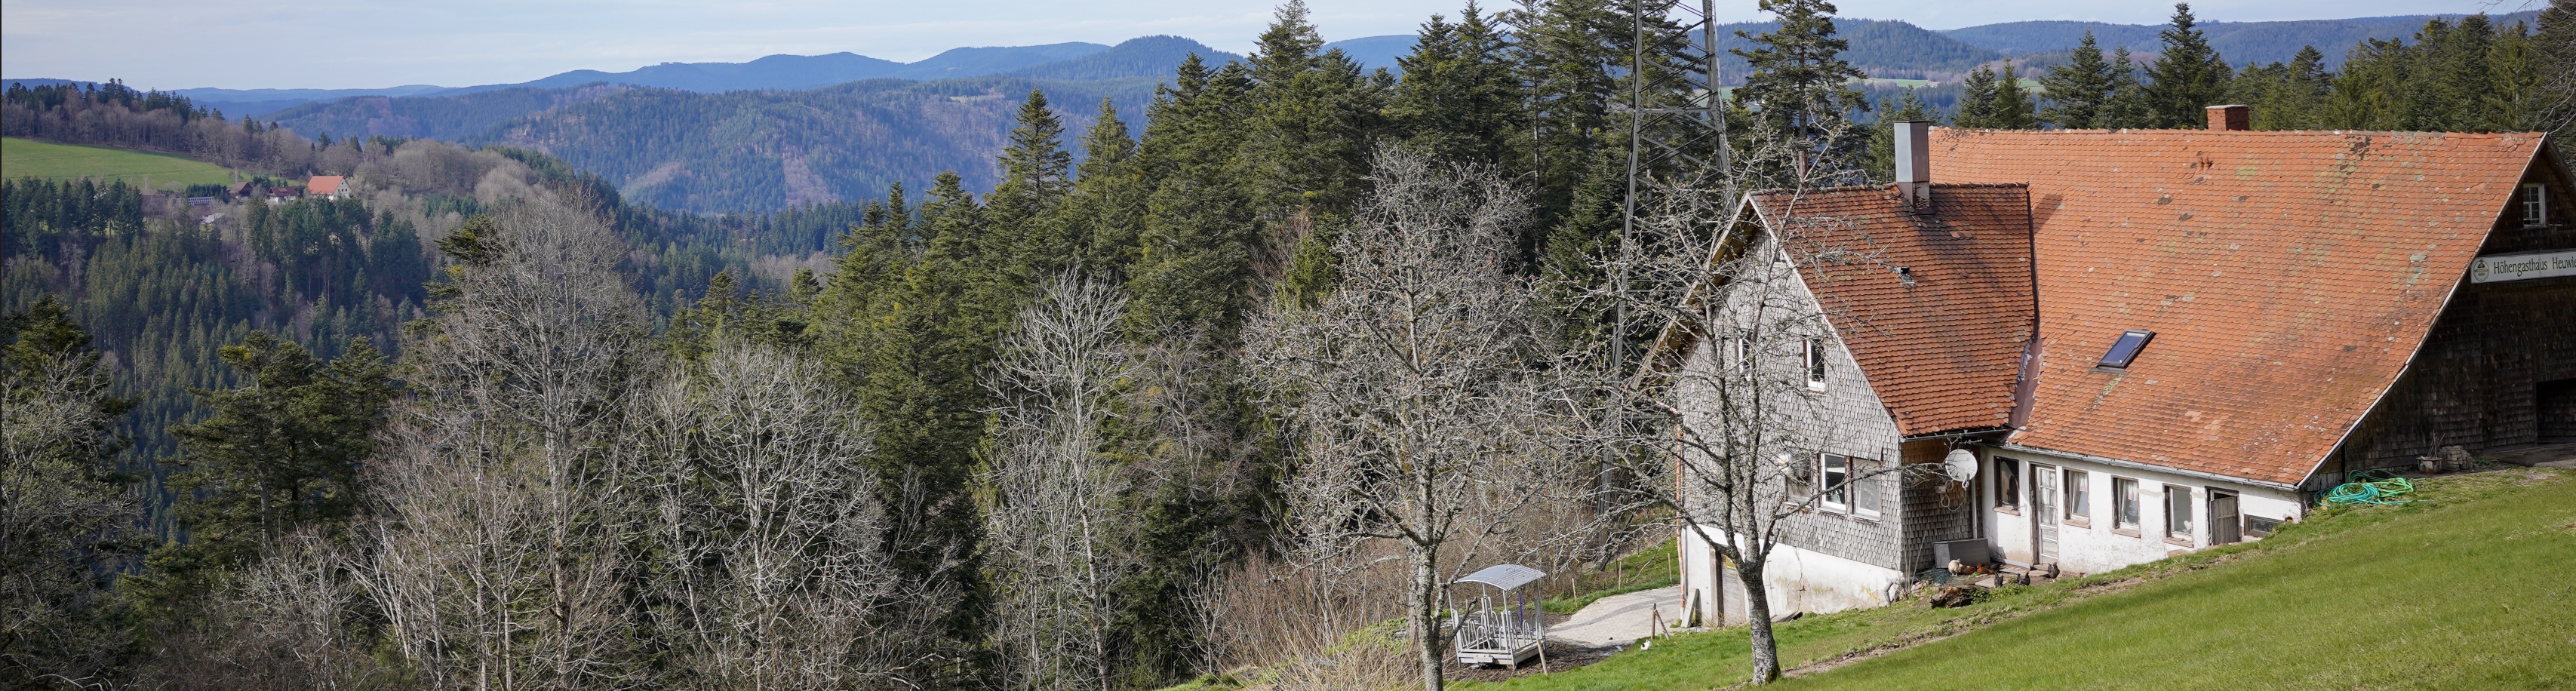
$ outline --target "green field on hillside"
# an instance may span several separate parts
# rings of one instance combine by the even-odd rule
[[[0,175],[9,178],[33,177],[53,179],[74,179],[85,178],[120,179],[141,187],[147,180],[154,189],[195,184],[225,184],[233,181],[232,172],[221,166],[172,155],[111,148],[59,144],[15,138],[0,139]]]
[[[1778,626],[1784,660],[1790,668],[1861,657],[1839,668],[1802,670],[1779,689],[2001,688],[2010,689],[2337,688],[2576,688],[2576,473],[2513,469],[2426,481],[2415,504],[2324,511],[2261,542],[2210,550],[2049,586],[2002,589],[1984,603],[1940,610],[1915,602],[1799,620]],[[1479,689],[1706,689],[1741,683],[1747,673],[1745,632],[1734,629],[1671,638],[1581,669]]]

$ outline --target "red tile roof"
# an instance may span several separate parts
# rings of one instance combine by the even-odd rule
[[[2287,485],[2302,482],[2399,377],[2543,144],[2542,135],[2355,132],[2125,131],[2002,131],[1935,128],[1931,138],[1933,177],[1943,182],[2027,182],[2032,199],[2043,362],[2032,415],[2016,444]],[[2114,340],[2128,329],[2152,329],[2155,337],[2124,374],[2093,369]]]
[[[343,176],[312,176],[308,182],[307,189],[309,194],[318,195],[329,195],[337,193],[344,180]]]
[[[2009,425],[2019,364],[2033,322],[2029,198],[2024,185],[1937,185],[1928,214],[1908,214],[1900,197],[1889,187],[1840,188],[1796,194],[1778,192],[1753,195],[1752,204],[1766,224],[1794,255],[1815,258],[1798,262],[1802,276],[1904,436],[2001,427]]]

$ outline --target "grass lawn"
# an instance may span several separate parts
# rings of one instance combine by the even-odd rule
[[[1778,626],[1784,659],[1794,668],[1895,646],[1894,652],[1789,679],[1780,688],[2439,688],[2576,688],[2576,473],[2517,470],[2426,480],[2417,503],[2320,512],[2262,542],[2210,550],[2049,586],[2006,589],[1969,608],[1934,609],[1915,603],[1803,619]],[[1703,689],[1741,683],[1747,670],[1745,634],[1739,629],[1680,636],[1573,671],[1498,685],[1506,689]]]
[[[77,179],[81,178],[124,179],[130,184],[143,185],[147,177],[154,187],[164,188],[194,184],[225,184],[233,181],[229,170],[221,166],[172,155],[99,147],[57,144],[12,137],[0,140],[0,174],[11,179],[30,177],[54,179]]]

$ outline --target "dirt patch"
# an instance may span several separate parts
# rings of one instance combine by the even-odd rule
[[[1549,639],[1543,646],[1548,662],[1543,666],[1534,660],[1518,669],[1462,665],[1451,661],[1445,671],[1448,679],[1487,682],[1502,682],[1515,678],[1553,672],[1560,672],[1601,662],[1620,650],[1625,646],[1586,647]]]

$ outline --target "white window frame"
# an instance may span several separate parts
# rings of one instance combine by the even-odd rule
[[[2026,483],[2021,462],[2017,459],[2000,456],[1993,456],[1994,465],[1993,482],[1996,495],[1992,506],[1999,508],[2008,508],[2018,511],[2024,503],[2021,497],[2021,487]]]
[[[1851,509],[1851,459],[1844,455],[1819,452],[1816,457],[1818,464],[1817,480],[1819,488],[1817,493],[1819,506],[1828,511],[1846,514]]]
[[[1875,469],[1881,464],[1878,460],[1849,457],[1846,461],[1848,475],[1846,485],[1850,488],[1846,495],[1849,499],[1852,507],[1852,515],[1859,518],[1875,520],[1882,514],[1874,507],[1884,500],[1884,491],[1874,491],[1867,497],[1868,501],[1863,500],[1861,489],[1866,486],[1874,490],[1881,489],[1874,485],[1863,485],[1876,482],[1874,477],[1867,476],[1861,471],[1864,467]]]
[[[1805,353],[1803,362],[1807,388],[1814,391],[1822,391],[1826,389],[1828,376],[1824,339],[1811,337],[1805,340]]]
[[[2539,182],[2521,185],[2520,208],[2523,227],[2539,227],[2548,225],[2548,209],[2547,186]]]
[[[2196,540],[2194,515],[2196,507],[2191,490],[2186,486],[2167,484],[2163,486],[2165,510],[2165,534],[2167,538],[2181,540]],[[2176,510],[2178,504],[2180,511]]]
[[[2061,483],[2064,495],[2060,502],[2063,510],[2062,520],[2069,519],[2086,521],[2088,525],[2091,518],[2089,503],[2089,471],[2067,468],[2062,470]]]

